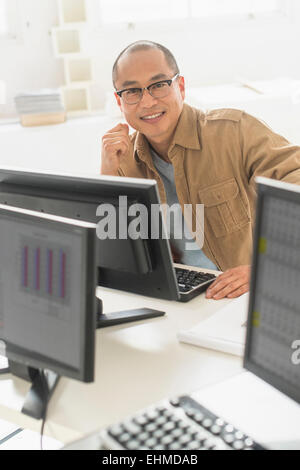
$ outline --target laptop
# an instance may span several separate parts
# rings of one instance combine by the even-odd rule
[[[235,449],[300,449],[300,294],[300,187],[264,178],[257,178],[258,193],[250,294],[249,301],[245,351],[243,361],[244,371],[222,382],[187,395],[164,400],[138,412],[124,421],[113,425],[66,447],[66,449],[83,448],[170,450]]]

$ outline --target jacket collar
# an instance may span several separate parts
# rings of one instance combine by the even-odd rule
[[[181,146],[181,147],[193,150],[200,150],[201,146],[198,125],[198,121],[197,110],[186,104],[184,104],[175,131],[172,141],[169,148],[169,153],[177,145]],[[152,166],[149,160],[149,156],[152,163],[152,159],[150,155],[150,147],[146,137],[138,131],[137,133],[134,145],[134,157],[136,161],[142,160],[148,162],[152,168]]]
[[[197,110],[186,104],[184,104],[181,115],[180,116],[178,122],[170,149],[175,145],[179,145],[182,147],[193,150],[200,150],[201,146],[198,133],[198,121]]]

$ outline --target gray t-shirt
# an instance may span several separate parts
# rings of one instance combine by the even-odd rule
[[[178,200],[175,183],[173,164],[166,162],[157,155],[153,149],[151,149],[151,153],[154,165],[162,179],[166,193],[167,203],[169,207],[173,206],[171,213],[174,217],[170,217],[170,227],[167,227],[169,232],[168,235],[171,243],[181,256],[180,262],[186,265],[218,270],[217,266],[207,257],[192,238],[192,236],[184,220],[181,207]],[[178,232],[182,232],[180,238],[174,238],[175,232],[177,237]],[[184,227],[184,231],[175,226],[180,222],[180,227]],[[189,249],[186,249],[187,245]]]

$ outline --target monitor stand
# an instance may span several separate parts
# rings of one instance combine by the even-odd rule
[[[59,380],[59,376],[55,373],[51,371],[37,369],[25,366],[9,360],[9,371],[13,374],[32,383],[32,385],[25,398],[25,401],[22,410],[23,413],[35,419],[44,419],[45,417],[47,406],[53,392]]]
[[[101,299],[97,298],[98,305],[97,312],[97,316],[96,325],[97,329],[121,324],[141,320],[152,318],[164,315],[165,312],[148,308],[144,308],[128,310],[114,312],[106,314],[103,313],[103,304]]]

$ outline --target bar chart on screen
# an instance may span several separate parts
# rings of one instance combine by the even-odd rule
[[[46,241],[38,238],[34,239],[23,236],[20,239],[20,255],[18,264],[18,268],[20,281],[20,287],[22,291],[32,295],[46,298],[54,301],[66,303],[69,301],[69,288],[68,284],[69,276],[69,264],[70,254],[68,249],[58,244],[50,244]]]

